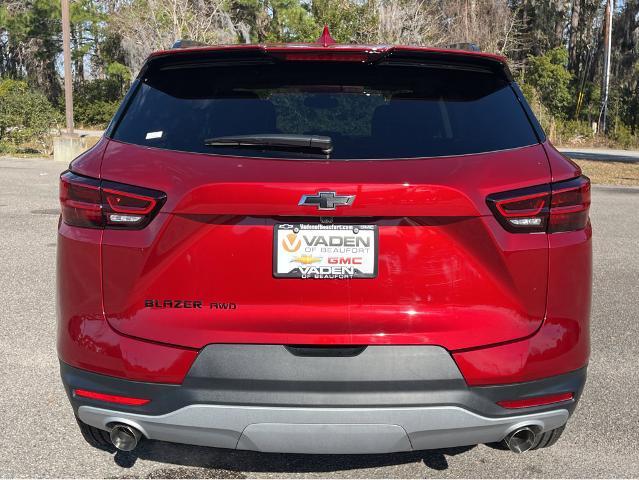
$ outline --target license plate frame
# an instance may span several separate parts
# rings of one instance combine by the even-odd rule
[[[362,224],[328,224],[297,222],[295,223],[276,223],[273,227],[273,246],[272,273],[274,278],[313,279],[337,279],[341,280],[352,279],[377,279],[378,271],[379,230],[378,225]],[[349,245],[335,245],[338,237],[328,238],[323,235],[331,232],[344,232],[341,241]],[[285,239],[290,233],[294,236]]]

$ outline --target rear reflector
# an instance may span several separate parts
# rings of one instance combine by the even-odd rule
[[[590,181],[585,175],[570,180],[494,194],[487,197],[487,203],[497,219],[507,231],[518,233],[545,232],[551,233],[578,230],[586,227],[589,220],[590,192]]]
[[[106,402],[132,406],[138,406],[148,404],[151,400],[146,399],[107,394],[81,389],[74,389],[73,394],[74,396],[92,399]]]
[[[515,400],[498,401],[497,404],[504,408],[513,409],[533,407],[540,406],[562,402],[573,400],[574,396],[572,392],[563,393]]]
[[[166,199],[166,195],[158,191],[81,176],[68,171],[60,175],[60,198],[62,219],[68,225],[91,228],[115,228],[138,229],[142,228],[150,222]]]

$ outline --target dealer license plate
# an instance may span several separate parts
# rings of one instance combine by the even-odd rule
[[[299,223],[297,224],[276,224],[274,228],[274,241],[273,276],[280,278],[331,279],[375,278],[377,274],[378,227],[373,225],[328,225]]]

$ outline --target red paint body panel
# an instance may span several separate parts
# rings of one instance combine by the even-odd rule
[[[268,215],[319,216],[317,208],[297,205],[301,194],[329,188],[358,195],[357,201],[347,209],[331,211],[332,217],[377,216],[428,216],[451,217],[486,215],[493,217],[484,199],[491,193],[550,182],[550,172],[543,148],[539,145],[498,152],[462,156],[419,159],[333,161],[277,159],[220,156],[155,149],[110,140],[106,153],[108,160],[102,167],[102,178],[135,185],[141,183],[146,187],[166,192],[168,197],[162,211],[178,214]]]
[[[103,156],[104,153],[110,140],[102,136],[99,141],[91,148],[74,159],[72,163],[74,172],[81,175],[96,178],[100,178],[100,172]]]
[[[577,164],[557,150],[548,140],[543,144],[547,154],[552,176],[552,181],[555,182],[569,179],[581,175],[581,169]]]
[[[58,264],[58,353],[61,360],[72,366],[111,376],[135,380],[168,383],[181,383],[197,354],[195,350],[167,346],[139,340],[120,335],[109,326],[103,314],[101,293],[100,242],[103,231],[68,226],[63,223],[59,227],[57,260]]]
[[[104,179],[166,191],[167,204],[148,228],[135,232],[105,230],[103,242],[104,311],[112,328],[127,335],[199,349],[209,343],[346,344],[436,344],[454,350],[495,343],[529,336],[539,328],[544,315],[548,255],[546,235],[511,235],[498,224],[484,201],[487,195],[496,191],[549,182],[550,172],[541,145],[508,151],[444,158],[339,162],[257,159],[213,156],[158,150],[110,142],[102,172]],[[375,279],[310,281],[298,279],[275,279],[272,275],[272,239],[274,223],[292,216],[318,222],[317,209],[297,205],[301,195],[328,189],[358,197],[351,208],[330,212],[335,217],[347,216],[354,222],[379,225],[379,276]],[[236,310],[184,309],[145,309],[145,300],[169,298],[236,303]]]
[[[589,321],[591,298],[592,270],[591,239],[592,231],[589,226],[585,231],[566,232],[549,235],[549,273],[547,317],[538,332],[527,339],[493,347],[455,353],[454,358],[468,383],[472,385],[483,385],[524,382],[560,374],[576,370],[587,365],[590,349]]]

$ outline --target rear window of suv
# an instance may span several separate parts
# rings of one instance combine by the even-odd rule
[[[115,140],[155,148],[220,155],[236,155],[256,157],[306,158],[296,151],[212,145],[207,140],[224,136],[278,134],[328,136],[332,141],[331,159],[385,159],[461,155],[509,149],[535,144],[538,140],[528,118],[508,81],[487,70],[454,68],[438,65],[378,65],[332,62],[284,62],[246,65],[195,64],[150,70],[143,76],[112,136]]]

